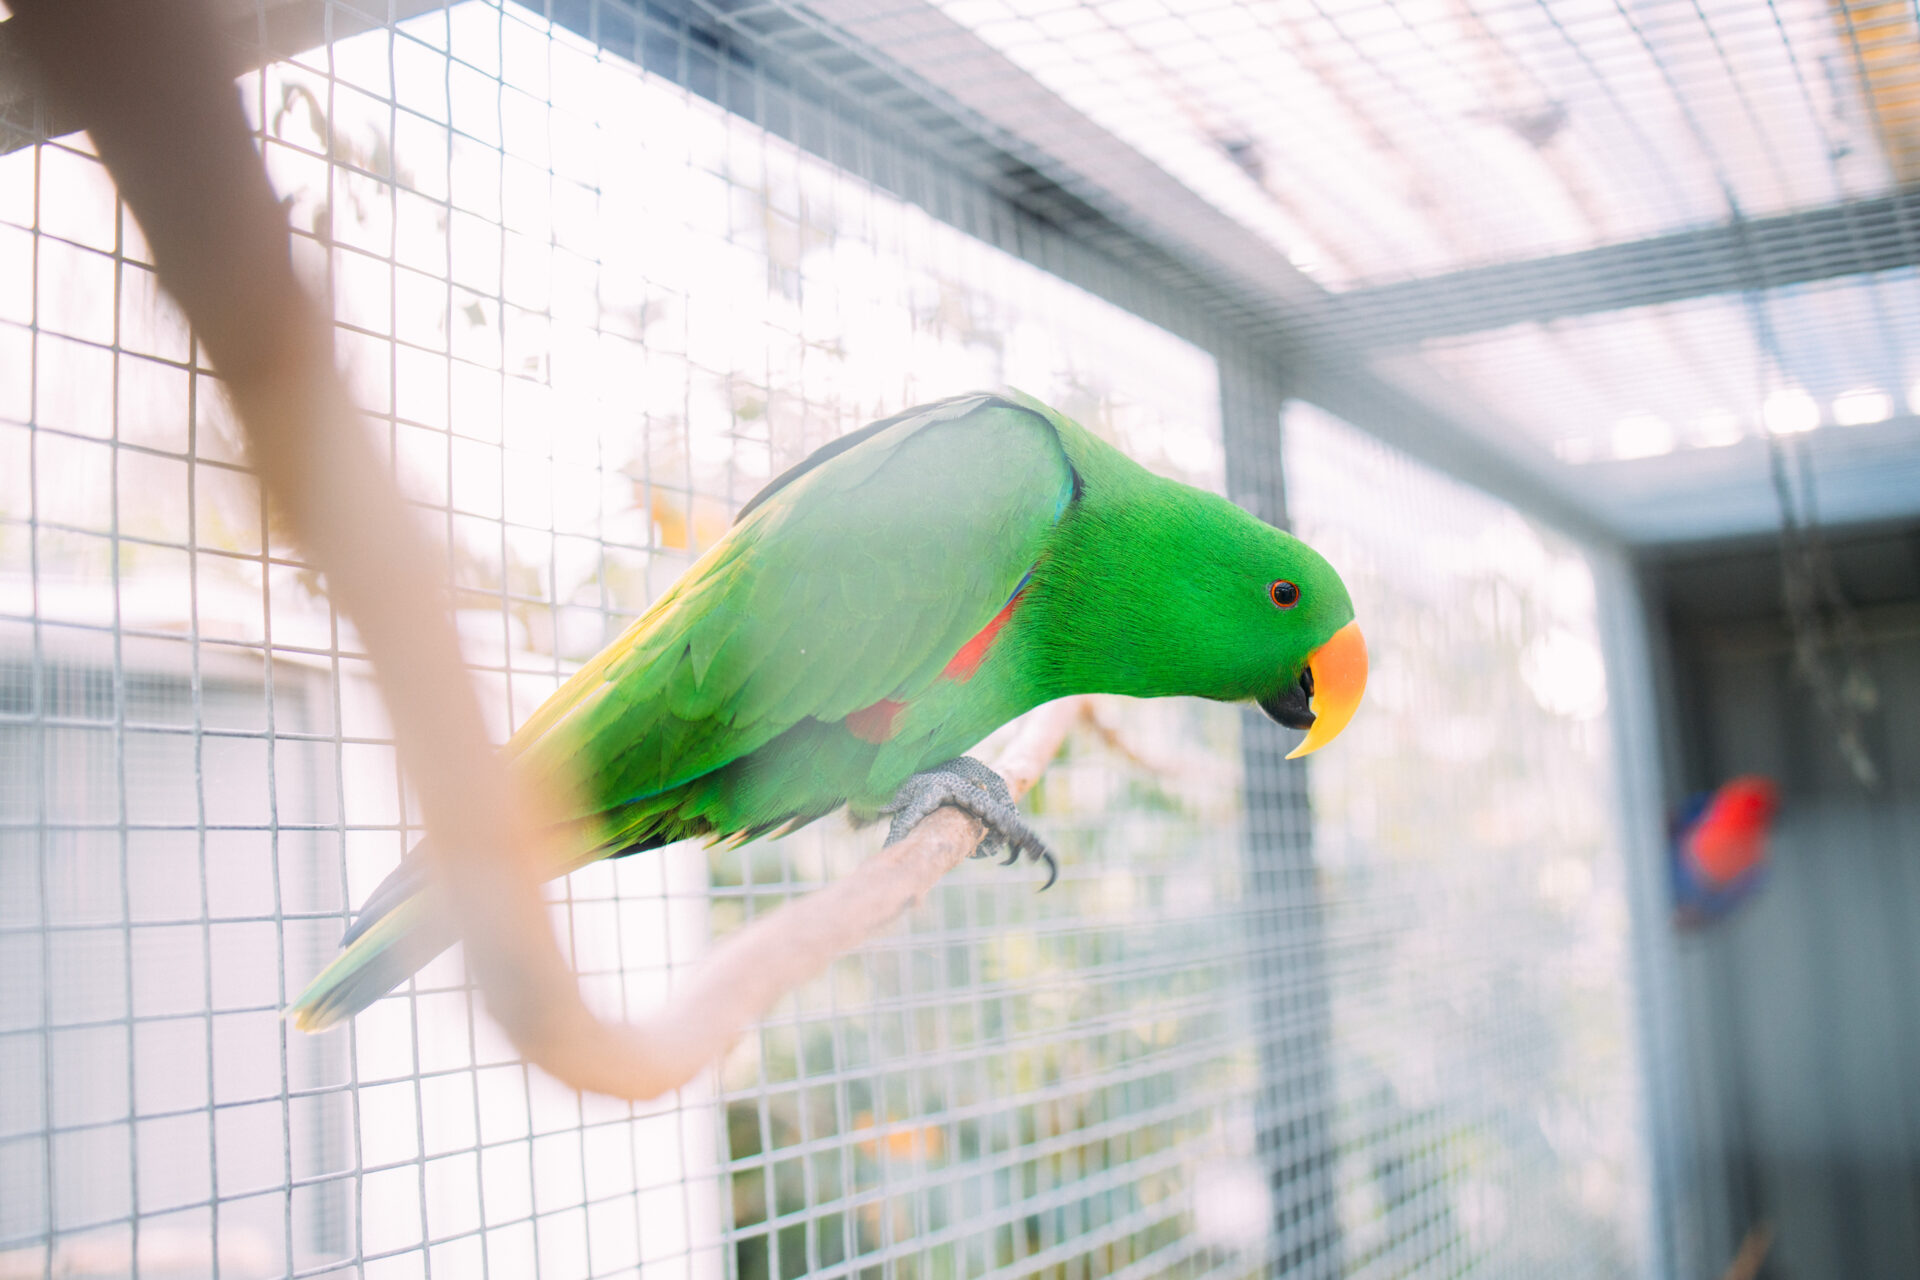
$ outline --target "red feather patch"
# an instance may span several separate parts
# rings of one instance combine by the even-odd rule
[[[1779,806],[1778,787],[1771,779],[1753,774],[1732,779],[1716,791],[1700,818],[1684,838],[1685,849],[1706,879],[1715,886],[1729,883],[1765,860],[1767,838]]]
[[[940,674],[945,678],[963,682],[971,678],[977,671],[1001,630],[1010,618],[1024,591],[1024,585],[991,620],[959,649]]]
[[[882,699],[847,716],[844,722],[849,732],[857,738],[870,743],[878,744],[889,740],[896,731],[895,720],[908,704],[888,699]]]

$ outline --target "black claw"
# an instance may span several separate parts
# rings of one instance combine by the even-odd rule
[[[1017,846],[1009,845],[1008,852],[1006,858],[999,864],[1003,866],[1011,866],[1018,862],[1023,851]]]
[[[1044,892],[1056,883],[1058,876],[1058,867],[1055,859],[1051,852],[1043,850],[1040,856],[1047,866],[1048,873],[1046,881],[1037,892]]]

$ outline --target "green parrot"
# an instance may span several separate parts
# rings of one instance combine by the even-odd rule
[[[999,776],[962,753],[1008,720],[1057,697],[1091,692],[1255,702],[1279,723],[1308,732],[1293,755],[1315,751],[1345,728],[1364,692],[1367,656],[1345,585],[1320,554],[1219,497],[1153,474],[1057,411],[1012,391],[958,396],[883,419],[818,449],[749,500],[725,535],[612,644],[581,668],[518,729],[504,749],[518,771],[574,801],[562,819],[571,862],[554,873],[693,837],[742,841],[804,825],[844,805],[858,822],[893,815],[892,840],[940,804],[955,804],[983,820],[991,848],[1053,861],[1019,817]],[[287,1010],[299,1028],[319,1031],[364,1009],[453,942],[454,930],[435,911],[418,849],[368,898],[331,963]]]

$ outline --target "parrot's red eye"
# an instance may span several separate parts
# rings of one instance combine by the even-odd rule
[[[1299,602],[1300,592],[1296,584],[1287,580],[1278,580],[1270,585],[1270,597],[1275,606],[1284,609],[1290,609]]]

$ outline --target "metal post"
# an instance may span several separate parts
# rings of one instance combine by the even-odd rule
[[[1242,732],[1246,824],[1244,850],[1248,908],[1250,974],[1261,1082],[1255,1098],[1256,1147],[1273,1196],[1273,1272],[1302,1280],[1341,1274],[1341,1251],[1335,1204],[1329,993],[1320,896],[1316,876],[1306,766],[1283,759],[1291,746],[1284,731],[1256,711],[1243,717]],[[1235,352],[1220,355],[1223,432],[1230,498],[1262,518],[1281,526],[1287,523],[1279,418],[1287,396],[1274,370]]]

